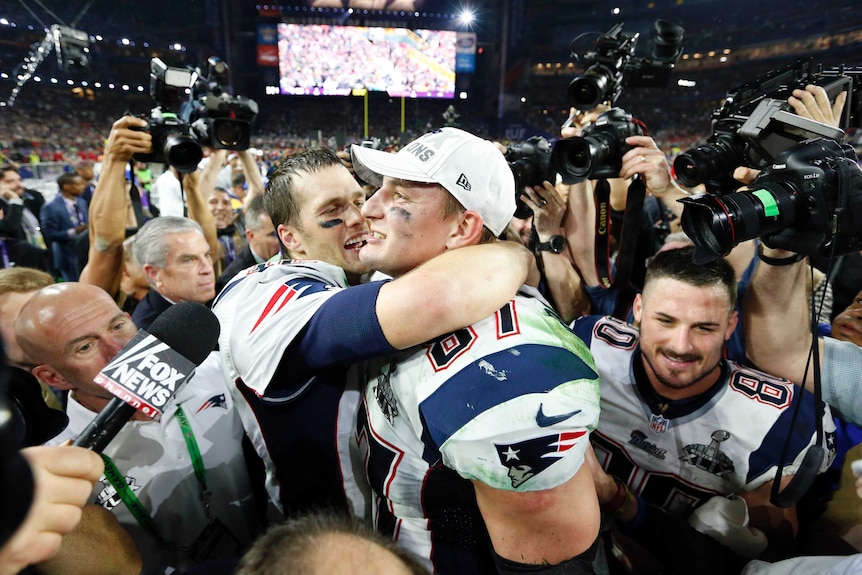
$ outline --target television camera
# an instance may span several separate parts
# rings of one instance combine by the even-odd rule
[[[148,154],[135,154],[134,159],[146,162],[168,163],[182,173],[193,172],[202,158],[202,145],[218,149],[245,150],[250,146],[251,125],[258,112],[256,101],[240,96],[232,96],[222,88],[222,82],[227,79],[228,65],[214,56],[208,60],[205,69],[168,65],[159,58],[152,58],[150,66],[150,94],[156,104],[149,114],[146,130],[152,135],[153,151]]]

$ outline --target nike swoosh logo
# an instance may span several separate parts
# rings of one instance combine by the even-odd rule
[[[543,413],[543,407],[541,403],[536,416],[536,422],[539,427],[548,427],[561,422],[581,412],[580,409],[567,413],[556,415],[548,416]]]

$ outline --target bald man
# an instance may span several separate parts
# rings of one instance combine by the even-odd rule
[[[144,573],[162,573],[169,569],[182,571],[202,561],[240,555],[242,548],[253,540],[256,530],[253,497],[241,445],[243,430],[222,376],[218,354],[213,354],[196,369],[192,383],[180,389],[158,422],[137,413],[105,449],[107,477],[95,485],[94,500],[113,513],[135,541],[144,560]],[[15,325],[15,334],[21,348],[34,360],[33,374],[53,387],[70,391],[67,411],[69,426],[52,443],[76,437],[114,396],[92,381],[96,375],[129,341],[137,331],[128,314],[120,310],[112,298],[103,289],[87,284],[68,282],[49,286],[36,293],[22,308]],[[155,531],[144,528],[128,507],[136,505],[129,495],[136,498],[155,526]],[[122,476],[130,489],[111,479]],[[205,490],[209,492],[207,506],[203,500]],[[200,474],[205,477],[203,487],[199,481]]]

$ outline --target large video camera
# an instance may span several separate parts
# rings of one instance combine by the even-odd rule
[[[681,43],[684,31],[682,27],[664,20],[655,20],[655,36],[650,56],[636,60],[634,53],[639,34],[626,34],[622,32],[623,24],[619,22],[596,40],[596,49],[581,56],[573,49],[571,55],[575,59],[583,62],[584,73],[574,78],[568,87],[568,95],[573,105],[580,110],[587,111],[606,101],[614,103],[619,96],[624,86],[639,87],[664,87],[668,82],[671,72],[683,49]],[[572,42],[573,48],[581,36],[577,36]]]
[[[247,98],[231,96],[222,89],[219,81],[227,77],[227,65],[216,58],[209,58],[206,76],[200,70],[187,67],[170,66],[158,58],[152,58],[150,66],[150,94],[157,105],[151,110],[145,130],[151,134],[153,151],[148,154],[135,154],[134,159],[145,162],[168,163],[182,173],[193,172],[202,158],[202,146],[224,149],[239,150],[247,149],[250,144],[251,124],[258,112],[257,103]]]
[[[812,256],[842,255],[862,249],[862,174],[852,146],[821,138],[802,141],[779,154],[774,163],[760,174],[747,191],[724,195],[701,194],[679,200],[685,204],[681,219],[683,230],[695,243],[694,263],[705,263],[726,255],[740,242],[759,237],[770,246]]]
[[[506,151],[505,156],[514,177],[515,183],[516,209],[514,217],[524,220],[532,215],[532,210],[520,198],[524,188],[528,186],[541,186],[546,179],[552,181],[550,169],[551,145],[544,137],[537,135],[529,138],[522,143],[510,145]]]
[[[676,176],[682,184],[691,187],[704,183],[708,192],[715,194],[729,193],[742,185],[731,176],[736,167],[743,166],[760,169],[774,162],[778,155],[796,143],[808,139],[823,137],[838,140],[843,139],[843,130],[850,126],[859,97],[852,96],[853,86],[852,76],[862,74],[862,69],[839,67],[824,71],[821,66],[814,66],[809,58],[771,71],[729,92],[720,108],[713,111],[712,128],[713,133],[706,143],[679,155],[673,163]],[[793,114],[787,100],[794,89],[803,89],[808,84],[823,86],[831,102],[842,91],[848,91],[848,99],[842,117],[840,129]]]

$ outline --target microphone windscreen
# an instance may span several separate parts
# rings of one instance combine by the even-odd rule
[[[204,305],[195,302],[185,301],[172,305],[155,319],[147,331],[194,364],[199,365],[216,347],[220,331],[220,325],[215,315]]]

